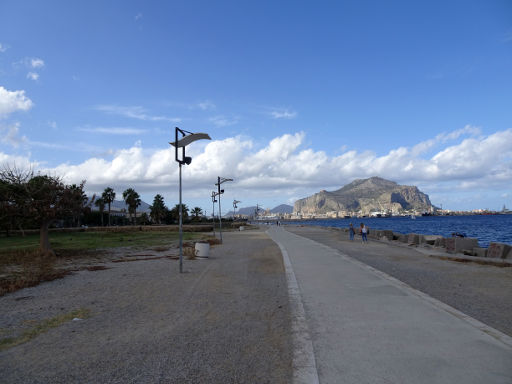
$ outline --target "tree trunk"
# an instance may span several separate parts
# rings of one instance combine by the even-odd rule
[[[112,225],[111,224],[110,211],[111,213],[111,206],[109,202],[108,207],[108,226]]]
[[[41,252],[44,256],[49,255],[54,255],[54,253],[50,246],[49,237],[49,226],[51,222],[52,221],[43,221],[41,225],[40,232],[40,250]]]
[[[18,224],[18,229],[21,231],[22,237],[25,237],[25,232],[23,228],[19,222]]]

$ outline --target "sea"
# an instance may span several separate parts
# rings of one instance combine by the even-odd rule
[[[503,214],[501,215],[479,215],[457,216],[419,216],[414,219],[409,217],[369,218],[325,219],[303,220],[296,222],[287,222],[288,225],[293,223],[307,225],[313,225],[329,227],[348,227],[351,222],[357,228],[362,222],[371,229],[391,230],[398,233],[406,234],[413,233],[429,235],[441,235],[444,237],[451,237],[453,233],[459,233],[465,236],[478,239],[480,247],[488,247],[490,242],[497,242],[512,245],[512,214]]]

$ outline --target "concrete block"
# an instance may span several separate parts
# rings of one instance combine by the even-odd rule
[[[474,255],[478,257],[486,257],[487,252],[487,248],[478,247],[474,247],[473,250]]]
[[[394,235],[396,236],[398,241],[405,243],[409,242],[408,241],[408,235],[397,233]]]
[[[406,241],[410,244],[414,244],[416,245],[420,243],[419,235],[418,234],[410,233],[412,234],[408,234],[408,241]]]
[[[506,244],[500,243],[491,242],[488,249],[487,253],[487,257],[492,258],[498,258],[502,259],[507,258],[508,255],[511,248],[510,246]]]
[[[426,243],[430,245],[435,245],[436,240],[440,238],[442,238],[442,236],[438,235],[425,235],[423,236]]]
[[[391,241],[392,239],[393,241],[394,236],[393,232],[390,230],[383,230],[380,237],[384,237]]]
[[[464,250],[474,249],[472,248],[478,247],[478,239],[474,238],[468,238],[452,237],[450,238],[446,238],[445,243],[446,251],[449,253],[460,253]]]
[[[420,245],[425,243],[425,236],[420,234],[409,234],[408,237],[408,243],[414,245]]]
[[[446,238],[441,237],[437,239],[436,239],[434,243],[434,246],[437,247],[445,247],[446,245]]]

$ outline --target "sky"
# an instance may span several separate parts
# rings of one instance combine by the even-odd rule
[[[218,176],[234,179],[224,184],[223,210],[231,208],[235,198],[241,207],[257,205],[270,208],[325,190],[335,190],[357,179],[378,176],[406,185],[417,185],[438,208],[457,210],[512,208],[512,2],[506,0],[352,1],[57,1],[1,0],[0,5],[0,164],[59,176],[69,184],[86,180],[86,192],[92,195],[112,186],[121,200],[124,189],[133,187],[149,205],[156,194],[161,194],[170,208],[178,203],[178,166],[169,142],[174,141],[175,127],[191,132],[207,132],[213,140],[196,141],[186,148],[193,163],[183,166],[183,202],[190,207],[200,207],[211,215],[211,193]]]

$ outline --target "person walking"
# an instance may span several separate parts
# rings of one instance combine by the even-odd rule
[[[367,227],[363,224],[365,223],[361,223],[360,226],[360,232],[362,237],[362,241],[363,243],[368,242],[367,237]]]
[[[355,230],[352,223],[350,223],[349,228],[349,236],[351,241],[353,241],[354,240]]]

